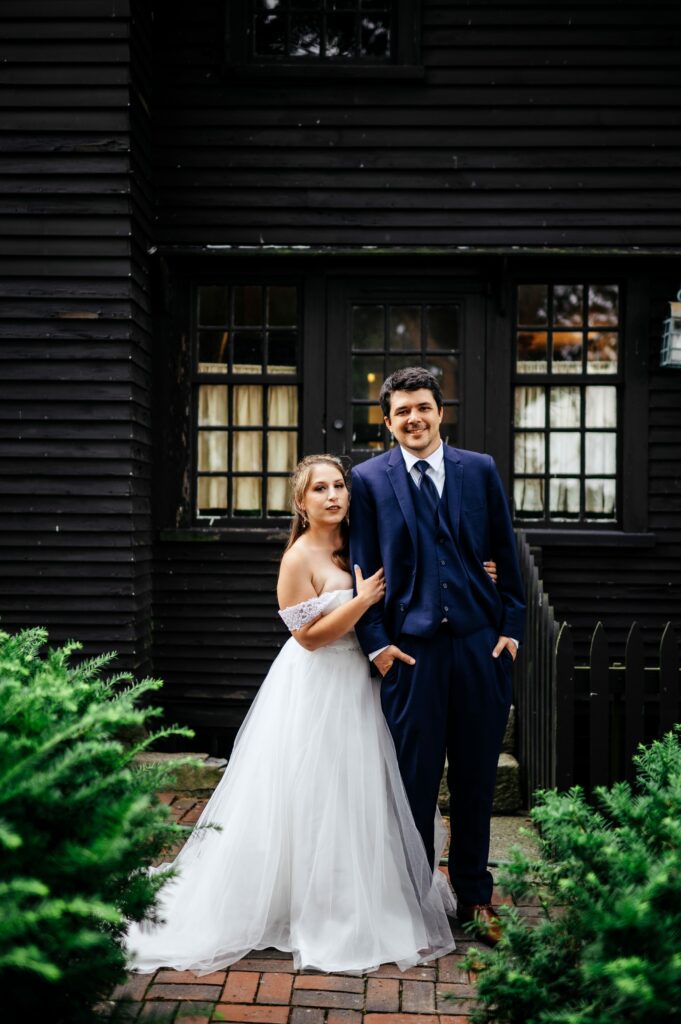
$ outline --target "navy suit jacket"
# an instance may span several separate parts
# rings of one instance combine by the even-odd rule
[[[401,449],[396,447],[353,468],[350,519],[350,563],[359,565],[365,577],[384,567],[387,586],[384,600],[372,606],[355,626],[360,645],[366,654],[397,641],[413,594],[416,575],[429,569],[418,564],[417,526],[411,486]],[[489,586],[490,581],[482,564],[485,560],[495,559],[498,570],[498,582],[493,603],[498,619],[493,624],[500,634],[522,641],[525,609],[524,589],[520,573],[515,539],[507,499],[493,459],[489,456],[444,445],[445,475],[444,495],[451,524],[467,572]]]

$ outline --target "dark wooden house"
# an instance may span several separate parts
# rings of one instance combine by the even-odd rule
[[[506,0],[196,0],[189,6],[158,0],[5,0],[0,9],[2,116],[0,497],[0,622],[5,629],[44,623],[54,643],[76,636],[89,652],[116,649],[126,667],[162,676],[168,718],[196,727],[201,748],[223,752],[285,635],[276,613],[274,584],[287,523],[286,477],[300,453],[329,450],[364,460],[388,444],[375,400],[385,372],[419,362],[440,375],[447,399],[443,434],[450,443],[493,454],[559,617],[572,622],[579,647],[599,619],[621,643],[634,618],[654,646],[665,621],[681,622],[681,371],[659,363],[663,325],[681,283],[681,17],[677,0]]]

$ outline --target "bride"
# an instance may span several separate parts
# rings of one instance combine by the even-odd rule
[[[175,869],[178,874],[161,889],[157,916],[160,922],[131,923],[126,940],[130,970],[147,973],[165,966],[205,974],[234,963],[254,949],[273,947],[292,953],[295,970],[310,968],[328,972],[366,972],[393,961],[402,969],[440,956],[455,948],[446,914],[455,912],[453,898],[445,876],[430,867],[401,782],[393,742],[381,711],[378,681],[372,679],[352,629],[366,610],[384,596],[383,570],[365,580],[356,566],[356,597],[347,563],[348,492],[343,464],[330,455],[304,457],[293,475],[294,514],[289,541],[282,559],[277,588],[281,616],[292,635],[274,661],[240,729],[225,773],[175,862],[151,870]],[[436,852],[436,866],[444,843],[444,829],[439,827],[440,850]],[[222,829],[200,827],[212,821]]]

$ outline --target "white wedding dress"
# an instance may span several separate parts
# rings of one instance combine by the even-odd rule
[[[295,969],[312,968],[327,972],[364,972],[395,961],[402,969],[436,958],[455,948],[446,914],[456,908],[445,876],[429,868],[422,840],[414,824],[399,772],[393,742],[381,710],[378,682],[372,679],[353,630],[338,641],[309,653],[291,636],[277,656],[240,729],[225,773],[186,843],[172,865],[179,873],[160,890],[160,925],[131,923],[126,940],[130,970],[148,973],[165,966],[205,974],[234,963],[254,949],[273,947],[292,953]],[[280,612],[291,631],[352,597],[352,590],[337,590]],[[441,853],[445,832],[437,813],[438,833]],[[199,828],[209,821],[221,825],[221,831]]]

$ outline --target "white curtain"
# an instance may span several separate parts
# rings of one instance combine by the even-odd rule
[[[261,511],[262,455],[262,430],[244,430],[240,427],[268,427],[267,443],[268,471],[290,473],[294,469],[297,456],[297,431],[276,429],[298,425],[298,398],[296,385],[269,386],[267,399],[266,424],[263,424],[263,386],[239,384],[233,386],[232,451],[232,472],[253,474],[248,477],[235,477],[233,481],[233,510],[240,513]],[[202,385],[199,389],[199,426],[228,426],[227,386],[223,385]],[[199,471],[227,473],[227,431],[201,431],[199,435]],[[226,480],[219,477],[199,478],[199,508],[227,508]],[[282,512],[289,509],[287,478],[270,478],[267,487],[267,503],[269,511]],[[235,366],[235,371],[244,372],[244,368]]]

